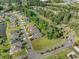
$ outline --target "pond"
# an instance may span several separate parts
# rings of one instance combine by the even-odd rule
[[[1,22],[0,25],[0,35],[5,36],[6,36],[6,31],[7,23],[3,22]]]

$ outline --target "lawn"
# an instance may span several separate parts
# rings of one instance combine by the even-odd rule
[[[79,46],[79,37],[76,36],[76,42]]]
[[[9,21],[8,23],[7,21],[7,25],[6,32],[8,41],[9,40],[11,36],[9,27],[10,25]]]
[[[60,52],[55,55],[47,57],[48,58],[42,58],[45,59],[67,59],[67,55],[70,51],[70,49],[64,49],[64,50]]]
[[[37,39],[33,41],[32,42],[33,48],[38,51],[44,49],[49,48],[53,48],[54,46],[58,46],[60,43],[60,45],[64,43],[65,39],[53,39],[51,40],[47,39],[46,35],[45,37],[39,38],[41,39]]]

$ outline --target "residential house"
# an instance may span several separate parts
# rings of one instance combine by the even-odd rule
[[[79,59],[78,55],[73,51],[67,54],[67,59]]]
[[[11,44],[10,53],[11,55],[15,53],[16,52],[20,51],[22,46],[22,44],[19,40],[18,42]]]
[[[67,54],[67,58],[70,59],[79,59],[79,48],[77,47],[75,47],[72,49],[73,51]]]
[[[32,38],[34,38],[34,39],[42,37],[42,34],[36,26],[32,25],[31,24],[28,28],[28,31],[29,29],[31,36],[32,34]]]
[[[9,20],[10,20],[11,24],[13,22],[15,22],[16,18],[12,16],[11,16]]]
[[[25,20],[26,23],[29,23],[30,21],[29,17],[26,17]]]

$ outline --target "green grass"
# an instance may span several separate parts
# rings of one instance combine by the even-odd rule
[[[47,48],[53,48],[53,47],[63,43],[64,41],[64,39],[53,39],[51,40],[47,39],[46,35],[45,37],[39,38],[41,39],[37,39],[33,41],[32,42],[33,48],[38,51],[39,50],[41,50]]]
[[[64,49],[64,50],[60,52],[55,55],[50,56],[46,58],[43,59],[67,59],[67,54],[71,51],[68,49]]]
[[[75,40],[76,38],[76,42],[79,46],[79,37],[76,36]]]

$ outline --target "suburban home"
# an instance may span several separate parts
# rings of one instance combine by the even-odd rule
[[[32,25],[31,24],[28,28],[28,31],[29,29],[31,36],[32,34],[32,38],[34,38],[34,39],[42,37],[42,34],[36,26]]]
[[[13,22],[15,22],[16,18],[12,16],[11,16],[9,20],[10,20],[11,24]]]
[[[73,51],[69,53],[68,52],[67,57],[69,59],[79,59],[78,55]]]
[[[0,22],[3,21],[7,20],[4,18],[2,17],[4,16],[0,16]]]
[[[29,23],[30,21],[29,17],[26,17],[25,20],[26,23]]]
[[[11,44],[10,53],[11,55],[15,53],[16,52],[20,51],[22,46],[22,43],[21,42],[18,42]]]

